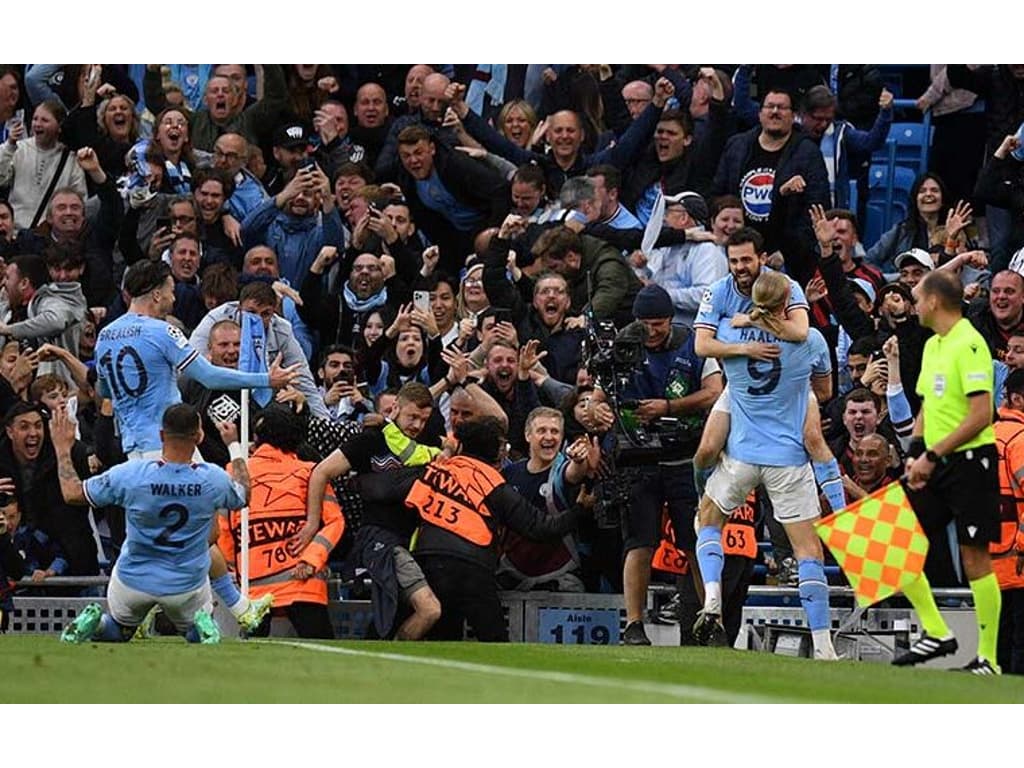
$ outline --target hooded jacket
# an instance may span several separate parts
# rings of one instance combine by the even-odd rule
[[[336,207],[326,214],[315,213],[309,216],[296,217],[278,208],[274,197],[270,197],[251,212],[242,223],[243,248],[247,250],[257,245],[265,245],[271,248],[277,255],[281,277],[293,285],[300,285],[321,248],[329,244],[344,249],[344,237],[340,215]]]
[[[54,344],[78,356],[82,323],[87,307],[81,285],[77,282],[69,283],[47,283],[38,289],[28,304],[26,320],[8,324],[10,337],[15,340],[30,340],[36,348],[46,343]],[[38,374],[53,372],[72,382],[70,374],[61,363],[41,363]]]

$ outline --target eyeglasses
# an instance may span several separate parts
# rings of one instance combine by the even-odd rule
[[[762,106],[762,110],[768,112],[787,112],[792,111],[792,107],[787,105],[773,104],[765,104]]]
[[[237,160],[241,158],[241,154],[232,152],[223,152],[215,148],[214,153],[214,158],[220,158],[230,160]]]
[[[464,280],[464,286],[482,286],[483,284],[482,280],[478,278],[468,278]]]
[[[174,223],[184,224],[193,222],[196,220],[196,216],[185,215],[179,215],[170,217],[171,221]]]
[[[632,106],[651,103],[652,99],[631,98],[622,99],[627,106]]]
[[[537,290],[537,294],[542,296],[546,296],[550,295],[557,296],[565,295],[567,292],[564,288],[558,287],[548,287]]]

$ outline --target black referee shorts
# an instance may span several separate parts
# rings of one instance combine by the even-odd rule
[[[1000,539],[998,457],[995,445],[986,445],[954,453],[942,458],[936,466],[925,488],[919,491],[907,490],[907,495],[922,526],[931,543],[944,534],[944,529],[951,520],[956,520],[959,544],[982,547]]]

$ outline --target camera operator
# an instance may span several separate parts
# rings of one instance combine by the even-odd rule
[[[679,538],[677,545],[695,563],[694,519],[697,498],[689,462],[699,442],[701,424],[723,388],[721,372],[716,361],[696,356],[692,331],[688,327],[671,325],[675,311],[671,298],[664,288],[653,284],[644,287],[636,296],[632,312],[637,319],[616,336],[616,346],[634,342],[642,345],[642,360],[624,388],[619,406],[623,423],[639,422],[649,434],[658,434],[660,418],[678,419],[677,425],[663,424],[662,434],[693,435],[658,464],[638,467],[635,471],[628,507],[623,514],[623,533],[625,556],[623,574],[626,623],[622,643],[629,645],[650,645],[642,624],[652,555],[658,543],[662,508],[667,502],[670,518]],[[620,437],[620,455],[629,437],[628,432]],[[695,582],[698,594],[702,594],[701,585]]]

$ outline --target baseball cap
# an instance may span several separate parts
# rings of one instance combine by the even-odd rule
[[[666,208],[673,205],[682,205],[689,215],[695,220],[702,225],[706,225],[709,217],[709,210],[707,204],[702,196],[696,192],[688,191],[684,191],[674,195],[666,196],[664,199]]]
[[[274,146],[294,149],[303,148],[307,146],[309,142],[309,137],[306,128],[302,123],[296,122],[290,122],[278,127],[274,132],[273,141]]]
[[[897,293],[901,295],[905,301],[912,304],[913,302],[912,294],[906,285],[896,282],[885,284],[878,292],[877,300],[879,305],[889,293]]]
[[[934,263],[929,253],[919,248],[913,248],[898,255],[895,260],[895,265],[897,269],[902,269],[914,262],[928,270],[934,269]]]
[[[869,281],[862,278],[853,278],[850,282],[853,289],[858,291],[864,295],[868,300],[870,304],[874,305],[876,296],[876,291],[874,287]]]

